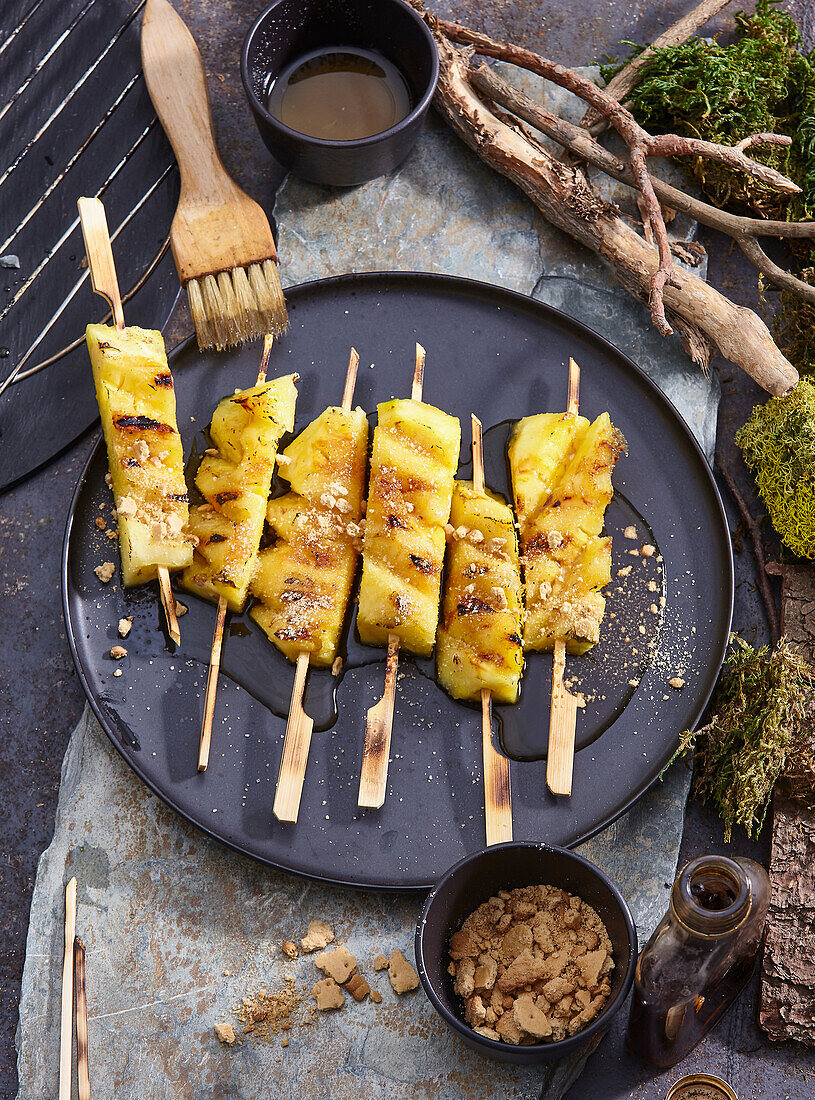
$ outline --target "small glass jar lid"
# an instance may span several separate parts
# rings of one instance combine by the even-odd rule
[[[730,1085],[719,1077],[709,1074],[701,1073],[686,1076],[677,1081],[670,1089],[665,1100],[738,1100],[737,1095]]]

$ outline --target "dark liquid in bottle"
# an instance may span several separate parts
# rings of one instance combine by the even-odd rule
[[[748,981],[754,969],[755,957],[735,963],[716,985],[705,989],[704,994],[678,1004],[667,989],[652,992],[656,1003],[649,1003],[635,989],[632,1001],[627,1043],[633,1053],[644,1060],[658,1066],[667,1067],[674,1065],[686,1056],[715,1024]],[[672,1006],[665,1009],[665,1002]]]
[[[280,121],[294,130],[312,137],[335,140],[355,140],[372,136],[388,129],[407,116],[411,109],[410,94],[405,79],[397,68],[378,52],[343,46],[329,51],[324,50],[297,59],[275,78],[267,94],[267,109]]]

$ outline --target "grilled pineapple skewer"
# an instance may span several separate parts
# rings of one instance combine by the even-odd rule
[[[391,401],[378,405],[378,425],[374,432],[357,625],[362,642],[388,645],[385,688],[382,700],[368,711],[358,801],[360,807],[380,808],[385,798],[399,649],[400,645],[422,656],[432,653],[439,608],[440,581],[445,547],[444,525],[448,522],[460,443],[459,420],[421,401],[425,353],[418,343],[411,399]]]
[[[185,530],[189,514],[183,468],[183,449],[177,424],[174,389],[161,332],[126,327],[104,209],[98,198],[79,198],[78,207],[93,288],[111,304],[115,325],[88,325],[86,335],[105,440],[116,509],[124,586],[133,586],[158,578],[168,631],[173,641],[180,644],[180,634],[168,570],[184,568],[192,559],[192,541]]]
[[[293,491],[269,501],[266,518],[278,537],[275,545],[259,554],[257,570],[250,588],[259,601],[249,612],[274,644],[297,665],[273,811],[279,821],[297,822],[313,724],[301,703],[309,663],[325,667],[334,664],[359,554],[368,442],[368,421],[362,408],[351,409],[359,357],[352,348],[341,407],[329,407],[298,436],[280,456],[281,468]]]
[[[529,649],[553,649],[553,671],[546,783],[554,794],[571,795],[577,700],[564,686],[566,652],[583,653],[597,642],[606,602],[599,589],[610,580],[611,539],[600,537],[605,510],[613,494],[611,472],[626,443],[605,412],[592,424],[578,414],[579,366],[570,359],[567,414],[545,414],[519,421],[510,443],[509,458],[524,561],[526,589],[525,645]]]
[[[266,336],[256,386],[224,398],[216,408],[209,431],[217,453],[203,456],[195,481],[206,501],[190,510],[190,531],[199,539],[190,565],[182,575],[182,583],[189,592],[218,602],[199,747],[198,771],[207,770],[223,632],[226,610],[243,611],[256,564],[279,441],[293,426],[297,375],[287,375],[266,383],[265,374],[273,337]]]
[[[481,702],[486,835],[488,845],[512,840],[512,823],[509,760],[495,749],[492,739],[491,699],[506,703],[516,703],[523,666],[522,619],[523,612],[519,557],[513,512],[505,502],[484,487],[482,423],[472,415],[473,483],[455,482],[450,521],[452,540],[448,551],[446,587],[436,645],[437,669],[440,684],[455,698]]]

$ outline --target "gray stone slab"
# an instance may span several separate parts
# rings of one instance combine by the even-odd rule
[[[32,905],[18,1029],[20,1100],[56,1095],[63,887],[72,873],[80,880],[78,927],[88,947],[89,1025],[93,1094],[97,1100],[197,1100],[204,1097],[397,1098],[414,1096],[450,1100],[499,1095],[507,1100],[559,1099],[582,1068],[579,1061],[539,1070],[498,1066],[471,1053],[444,1026],[420,991],[397,1000],[386,979],[375,982],[384,995],[382,1005],[350,1003],[341,1011],[291,1033],[288,1048],[249,1041],[236,1049],[218,1045],[211,1030],[239,998],[257,987],[276,988],[288,973],[308,987],[316,976],[310,959],[289,962],[278,953],[282,938],[301,935],[312,917],[328,918],[371,978],[373,955],[400,946],[411,958],[413,929],[422,897],[329,888],[261,867],[214,844],[180,819],[143,788],[87,712],[72,737],[65,760],[53,843],[40,861]],[[625,295],[595,257],[550,227],[513,187],[486,168],[434,117],[416,150],[397,174],[337,193],[289,179],[276,206],[282,264],[288,284],[349,271],[400,269],[461,274],[534,294],[593,326],[632,356],[669,394],[710,456],[714,442],[717,392],[684,356],[677,341],[662,341],[652,330],[644,310]],[[665,906],[677,859],[690,774],[676,766],[630,812],[581,849],[614,877],[632,905],[641,936],[647,937]],[[543,100],[558,91],[523,77],[525,89]],[[676,221],[672,232],[689,239],[694,227]]]

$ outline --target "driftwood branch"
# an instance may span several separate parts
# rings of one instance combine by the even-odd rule
[[[767,143],[769,135],[754,135],[747,144],[731,147],[679,135],[650,135],[636,120],[629,110],[590,80],[550,59],[511,43],[503,43],[470,28],[443,20],[434,20],[437,32],[451,42],[470,47],[478,53],[516,65],[540,76],[573,93],[602,113],[628,147],[630,167],[640,194],[639,202],[647,237],[652,235],[658,251],[658,264],[651,277],[648,298],[653,324],[665,336],[672,332],[665,310],[665,287],[674,283],[672,254],[663,214],[648,170],[647,159],[652,156],[703,156],[729,165],[785,194],[800,194],[800,187],[779,172],[748,157],[744,151],[748,144]],[[773,144],[789,144],[790,139],[773,134]]]
[[[469,54],[456,48],[445,36],[437,20],[425,12],[419,0],[411,0],[422,11],[436,39],[440,60],[440,75],[435,104],[450,126],[483,160],[522,189],[550,222],[605,258],[624,287],[641,301],[648,301],[661,260],[658,251],[633,230],[616,208],[602,201],[579,171],[555,159],[529,136],[497,116],[479,97],[469,80]],[[677,268],[664,289],[666,310],[682,336],[687,350],[695,362],[706,365],[712,348],[718,348],[722,354],[750,374],[765,389],[776,396],[789,392],[798,381],[797,372],[776,347],[766,326],[753,311],[739,306],[693,275]]]
[[[805,300],[815,303],[815,288],[782,269],[767,256],[754,239],[758,236],[790,236],[815,238],[815,222],[793,223],[766,221],[734,215],[689,195],[651,174],[651,181],[658,199],[663,206],[684,214],[705,225],[731,236],[754,264],[775,285],[792,291]],[[535,103],[526,95],[512,87],[485,64],[481,64],[467,72],[469,80],[483,97],[509,111],[589,164],[600,169],[609,176],[635,189],[638,185],[633,173],[625,163],[593,138],[586,130],[563,119]]]
[[[683,44],[727,5],[732,0],[703,0],[698,6],[670,26],[639,54],[628,62],[606,86],[606,92],[618,101],[623,102],[639,81],[641,72],[654,57],[658,49]],[[594,107],[590,107],[581,122],[581,127],[589,128],[593,134],[600,134],[607,126],[607,122]]]

